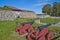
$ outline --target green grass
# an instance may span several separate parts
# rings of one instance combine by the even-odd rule
[[[49,28],[48,26],[49,30],[60,33],[60,27],[54,27],[50,26]]]
[[[52,26],[48,27],[50,31],[52,31],[60,34],[60,27],[50,27]],[[56,40],[60,40],[60,37],[56,39]],[[55,36],[56,35],[53,35],[53,39]]]
[[[48,23],[46,24],[51,23],[51,24],[54,23],[58,23],[60,20],[60,19],[56,19],[48,18],[42,18],[40,21],[44,23]]]
[[[17,26],[16,22],[21,22],[19,23],[27,21],[36,20],[34,19],[28,19],[30,18],[26,19],[21,19],[23,18],[12,21],[0,21],[0,40],[26,40],[26,38],[24,37],[20,38],[22,37],[18,37],[20,36],[15,32],[16,24]],[[60,32],[60,28],[53,27],[49,27],[49,31],[50,30],[57,32]],[[36,27],[41,26],[41,24],[34,23],[32,26]],[[58,39],[60,40],[60,38]]]
[[[54,22],[55,24],[58,23],[60,20],[60,19],[56,19],[48,18],[43,18],[39,20],[41,21],[41,22],[49,24],[49,23],[53,24]],[[50,31],[52,31],[56,32],[60,34],[60,27],[55,27],[49,26],[51,27],[48,27]],[[59,38],[55,40],[60,40],[60,38]]]
[[[28,18],[28,19],[22,19],[22,18],[21,19],[18,19],[13,21],[0,21],[0,40],[26,40],[26,38],[24,37],[23,38],[20,38],[19,36],[13,36],[13,35],[18,35],[16,33],[14,33],[15,32],[15,29],[17,25],[16,22],[20,22],[21,23],[21,22],[26,22],[27,21],[35,20],[35,19],[30,19]],[[37,23],[34,23],[33,26],[34,26],[34,24],[37,24]],[[35,25],[35,26],[37,26]]]
[[[0,8],[0,10],[10,10],[12,9],[6,8]]]

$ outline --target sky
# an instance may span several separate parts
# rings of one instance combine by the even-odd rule
[[[38,14],[42,14],[42,9],[45,4],[49,4],[53,5],[54,2],[60,2],[60,0],[0,0],[0,7],[3,7],[4,5],[13,6],[20,9],[25,10],[30,10],[36,12]]]

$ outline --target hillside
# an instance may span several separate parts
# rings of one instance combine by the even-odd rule
[[[0,10],[10,10],[12,9],[1,7],[0,6]]]
[[[9,6],[5,5],[7,6],[0,7],[0,10],[6,10],[13,11],[17,11],[28,12],[32,12],[34,11],[26,10],[19,9],[13,6]]]
[[[15,7],[11,6],[2,6],[4,7],[0,7],[0,10],[6,10],[17,11],[21,11],[21,10]]]

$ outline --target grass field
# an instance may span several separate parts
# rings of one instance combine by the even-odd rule
[[[52,26],[48,27],[50,31],[52,31],[60,34],[60,27],[50,27]],[[60,37],[56,39],[56,40],[60,40]],[[55,35],[54,34],[54,36],[55,36]]]
[[[43,18],[39,20],[43,23],[45,23],[50,24],[48,23],[52,24],[55,23],[55,24],[59,22],[60,22],[60,19],[56,19],[48,18]],[[60,34],[60,27],[50,27],[52,26],[48,27],[49,29],[50,30],[56,32]],[[55,40],[60,40],[60,38],[59,38]]]
[[[11,21],[0,21],[0,40],[26,40],[26,38],[25,37],[21,38],[20,38],[18,34],[15,33],[15,29],[17,25],[16,26],[16,22],[20,22],[21,24],[21,22],[30,21],[34,19],[21,19],[23,18],[17,20]],[[35,23],[33,24],[34,27],[34,24],[36,24],[35,27],[36,25],[39,26],[39,25]],[[14,35],[14,36],[13,37],[13,35]]]
[[[54,23],[58,23],[60,20],[60,19],[56,19],[48,18],[42,18],[40,21],[44,23],[48,23],[46,24],[51,23],[51,24]]]
[[[0,21],[0,40],[27,40],[25,37],[21,38],[19,36],[15,31],[16,25],[17,27],[16,22],[21,22],[30,21],[34,19],[21,19],[23,18],[17,20],[11,21]],[[56,32],[60,32],[60,28],[53,27],[49,27],[49,29]],[[36,27],[41,26],[41,24],[34,23],[33,26]],[[59,40],[60,40],[60,38],[58,39]]]

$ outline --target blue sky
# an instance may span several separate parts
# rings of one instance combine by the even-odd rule
[[[60,0],[0,0],[0,7],[5,6],[3,5],[13,6],[20,9],[29,10],[33,11],[39,14],[42,13],[42,9],[44,5],[48,3],[49,4],[53,5],[54,2],[60,2]]]

